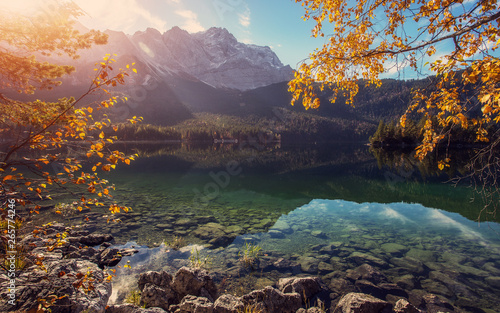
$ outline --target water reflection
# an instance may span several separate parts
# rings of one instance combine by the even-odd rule
[[[193,146],[173,145],[134,145],[125,147],[130,153],[137,149],[148,152],[129,166],[119,168],[105,177],[117,187],[112,201],[134,208],[134,212],[117,216],[123,223],[107,223],[109,216],[98,210],[88,213],[89,221],[85,221],[80,213],[64,215],[64,223],[86,223],[89,229],[112,233],[119,244],[134,241],[141,245],[156,246],[162,242],[176,236],[186,237],[188,243],[207,244],[216,237],[213,232],[209,234],[205,232],[207,224],[214,223],[219,224],[218,239],[211,243],[211,247],[226,246],[237,236],[247,233],[266,232],[282,214],[286,214],[314,199],[341,199],[361,203],[366,202],[389,203],[404,201],[457,213],[473,221],[477,220],[482,204],[470,201],[474,193],[466,186],[455,186],[445,183],[449,177],[422,177],[416,169],[401,161],[407,158],[394,156],[394,166],[381,164],[372,156],[367,146],[351,144],[293,146],[271,146],[258,150],[236,145],[216,146],[209,145]],[[49,210],[46,215],[37,217],[40,223],[61,219],[61,215]],[[71,196],[66,200],[67,194],[54,195],[61,202],[72,202]],[[229,164],[235,165],[237,170],[228,172]],[[496,220],[489,215],[481,220]]]
[[[466,311],[470,310],[470,303],[474,303],[474,307],[495,309],[500,307],[498,280],[500,276],[500,224],[494,223],[477,224],[455,213],[425,207],[419,204],[397,203],[388,204],[376,203],[359,203],[342,200],[328,200],[316,199],[281,216],[267,232],[240,235],[224,249],[204,249],[203,253],[213,259],[211,270],[219,282],[230,281],[223,287],[230,292],[241,293],[244,285],[246,290],[263,287],[262,284],[276,282],[278,278],[302,273],[320,276],[326,284],[333,288],[335,284],[333,277],[343,277],[347,271],[363,264],[368,264],[376,268],[388,277],[390,281],[404,287],[408,293],[426,292],[441,295],[459,306],[464,305],[464,298],[468,299]],[[141,254],[127,258],[121,262],[131,261],[133,270],[123,269],[113,287],[118,300],[124,289],[132,287],[121,285],[131,275],[146,270],[166,270],[172,273],[182,266],[188,265],[191,246],[178,251],[166,251],[165,246],[153,249],[142,248]],[[261,246],[264,253],[253,272],[245,268],[239,261],[239,254],[248,240]],[[290,260],[284,266],[280,260]]]

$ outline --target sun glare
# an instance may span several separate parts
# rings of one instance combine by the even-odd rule
[[[6,3],[2,3],[0,6],[0,10],[12,13],[20,14],[28,16],[39,14],[45,12],[50,13],[51,8],[55,3],[55,1],[23,0],[17,0],[13,1],[10,1]]]

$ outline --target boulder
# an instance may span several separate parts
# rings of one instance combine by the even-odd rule
[[[105,313],[164,313],[168,311],[166,311],[162,309],[157,307],[147,308],[140,308],[132,304],[123,304],[119,305],[107,306]]]
[[[182,300],[178,307],[175,311],[175,313],[213,313],[213,303],[204,297],[198,297],[191,295],[186,295]]]
[[[238,313],[244,310],[244,305],[242,301],[238,297],[231,295],[227,294],[223,294],[215,301],[214,306],[214,313]]]
[[[168,273],[164,271],[160,272],[148,271],[148,272],[140,274],[138,281],[139,290],[143,290],[144,286],[147,284],[152,284],[161,287],[170,287],[171,283],[173,279],[171,275]]]
[[[256,310],[260,310],[266,312],[294,313],[302,306],[302,302],[301,297],[298,293],[284,293],[272,287],[269,286],[263,289],[253,291],[248,294],[241,297],[241,301],[243,302],[245,306],[253,306]]]
[[[418,309],[407,301],[406,299],[401,299],[396,302],[396,303],[393,310],[394,310],[395,313],[421,313],[422,311]]]
[[[320,292],[322,288],[320,279],[317,277],[304,277],[302,278],[283,278],[278,281],[278,288],[281,292],[286,293],[297,293],[300,295],[303,302],[306,302],[306,300],[311,299],[315,295]]]
[[[390,303],[366,294],[360,293],[350,293],[341,298],[334,311],[334,313],[377,313],[381,312],[383,313],[387,312],[387,313],[391,312],[391,305]]]
[[[36,265],[23,272],[16,279],[16,304],[13,306],[6,301],[0,304],[0,312],[17,311],[23,312],[36,309],[39,303],[38,299],[51,299],[48,297],[53,295],[57,297],[55,301],[50,308],[53,313],[64,313],[88,311],[103,313],[111,293],[111,283],[105,279],[106,275],[97,265],[87,260],[65,259],[54,259],[45,262],[46,271],[42,270]],[[0,295],[3,299],[7,299],[8,285],[9,280],[3,279],[0,285]],[[86,278],[86,274],[91,276]],[[89,281],[90,277],[94,281]]]
[[[141,296],[140,303],[148,307],[159,307],[168,311],[170,305],[178,303],[178,294],[171,288],[172,276],[165,271],[159,272],[148,271],[150,272],[143,273],[139,276],[138,285],[141,292]]]
[[[211,301],[214,301],[217,297],[217,290],[214,283],[212,279],[206,270],[185,267],[181,267],[177,272],[172,283],[172,287],[179,296],[181,300],[186,295],[202,296],[207,298]]]

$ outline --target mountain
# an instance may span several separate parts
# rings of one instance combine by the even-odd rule
[[[251,121],[258,119],[266,119],[272,123],[277,122],[290,123],[283,115],[291,116],[298,129],[308,127],[309,120],[318,125],[317,129],[331,129],[333,137],[341,130],[347,134],[351,129],[358,134],[355,124],[363,125],[362,129],[375,129],[380,119],[394,119],[404,112],[409,100],[409,92],[417,82],[406,81],[384,80],[381,89],[359,87],[360,91],[355,100],[356,108],[344,105],[340,96],[336,104],[327,103],[332,94],[330,90],[324,90],[320,95],[322,105],[319,109],[306,111],[300,104],[290,106],[291,97],[286,83],[294,76],[290,66],[284,66],[270,47],[242,44],[224,28],[211,28],[207,31],[191,34],[175,26],[163,34],[152,28],[130,35],[121,32],[107,31],[109,42],[105,45],[95,45],[91,49],[79,51],[80,58],[76,60],[62,57],[48,61],[75,65],[76,72],[62,79],[64,84],[51,91],[37,91],[35,97],[51,101],[67,96],[79,96],[86,91],[95,74],[93,69],[106,53],[116,54],[117,68],[134,62],[138,73],[129,75],[125,86],[111,89],[118,95],[127,96],[128,100],[117,104],[108,114],[113,121],[121,122],[133,116],[142,116],[146,124],[170,126],[195,118],[201,113],[225,115],[247,118]],[[81,104],[104,100],[100,95],[90,95]],[[339,127],[332,129],[324,119],[315,119],[314,115],[329,118]],[[23,95],[4,93],[9,96],[22,100]],[[307,113],[307,118],[298,115]]]
[[[81,52],[81,57],[75,65],[79,68],[85,68],[89,63],[93,64],[98,61],[107,53],[113,53],[122,59],[132,60],[141,65],[140,78],[144,79],[148,75],[164,80],[179,76],[192,80],[202,82],[215,88],[233,89],[243,91],[265,86],[276,83],[290,80],[293,76],[293,70],[288,66],[284,66],[275,53],[268,47],[246,44],[240,42],[224,28],[211,28],[206,31],[192,34],[177,27],[175,27],[162,34],[156,29],[149,28],[145,31],[139,31],[132,35],[127,35],[122,32],[106,31],[108,35],[108,44],[103,46],[95,46],[88,50]],[[72,84],[84,83],[88,76],[81,76],[77,78],[73,77]],[[136,81],[142,83],[145,81]]]

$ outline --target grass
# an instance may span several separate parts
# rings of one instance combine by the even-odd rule
[[[211,267],[213,258],[207,255],[208,256],[202,256],[197,248],[193,248],[191,252],[191,256],[189,257],[190,267],[197,268],[205,269],[207,270]]]
[[[170,240],[165,240],[164,243],[167,248],[167,250],[171,249],[174,250],[178,250],[186,245],[185,239],[179,236],[175,236]]]
[[[141,293],[140,290],[136,289],[131,291],[130,292],[126,297],[125,300],[126,304],[127,303],[133,304],[137,306],[140,306]]]
[[[243,251],[240,251],[238,254],[240,262],[246,267],[251,267],[259,258],[260,257],[262,248],[258,245],[254,245],[253,243],[246,242]]]
[[[245,305],[244,309],[242,310],[238,309],[237,313],[260,313],[264,312],[255,304],[251,304],[253,305]]]

